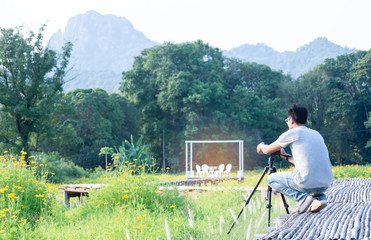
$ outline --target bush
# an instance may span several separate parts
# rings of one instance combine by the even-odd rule
[[[19,239],[23,231],[34,224],[47,216],[55,213],[55,196],[51,192],[51,188],[47,185],[45,180],[48,173],[44,171],[44,164],[35,161],[32,156],[29,159],[30,165],[26,165],[25,159],[26,153],[22,152],[22,156],[15,156],[6,152],[4,155],[0,157],[0,229],[7,229],[7,238]]]
[[[70,179],[74,179],[86,177],[90,174],[81,167],[74,164],[73,162],[61,157],[59,153],[53,152],[48,154],[42,153],[35,154],[35,159],[39,162],[44,165],[47,170],[48,174],[46,176],[46,180],[50,182],[57,183],[62,183],[67,182],[72,180]]]

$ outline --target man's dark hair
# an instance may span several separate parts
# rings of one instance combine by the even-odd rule
[[[296,123],[302,124],[306,124],[307,118],[307,109],[303,106],[300,105],[296,103],[294,103],[288,110],[288,116],[292,118]]]

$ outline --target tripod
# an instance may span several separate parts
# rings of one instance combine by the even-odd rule
[[[245,208],[249,203],[256,190],[261,182],[265,175],[269,172],[269,174],[276,172],[276,168],[272,165],[274,164],[274,159],[273,155],[283,156],[287,158],[288,157],[292,155],[281,155],[280,153],[276,152],[272,153],[268,159],[268,166],[265,167],[261,176],[254,188],[253,190],[246,200],[244,200],[244,205],[237,216],[230,228],[227,234],[229,234],[236,223],[238,219],[244,210]],[[268,184],[267,195],[267,199],[268,203],[266,207],[268,208],[268,227],[270,227],[270,223],[271,209],[272,205],[271,204],[272,193],[272,189]],[[287,214],[289,214],[289,210],[288,209],[289,207],[283,194],[281,193],[280,193],[283,204],[286,210]]]

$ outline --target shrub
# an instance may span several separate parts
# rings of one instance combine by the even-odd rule
[[[46,184],[45,180],[48,173],[43,171],[44,169],[44,164],[38,162],[31,156],[29,159],[30,165],[26,165],[25,158],[26,153],[22,152],[22,156],[16,156],[5,152],[4,156],[0,156],[0,229],[7,229],[8,238],[18,238],[23,230],[49,215],[55,213],[55,198],[54,194],[51,194],[51,188]]]
[[[86,177],[90,174],[81,167],[76,165],[71,161],[67,159],[62,157],[59,153],[52,152],[50,153],[41,153],[35,154],[35,159],[39,162],[44,165],[47,170],[48,174],[46,176],[46,180],[50,182],[57,183],[63,183],[69,181],[72,179],[76,179]]]

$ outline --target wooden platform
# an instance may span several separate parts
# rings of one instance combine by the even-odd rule
[[[235,180],[241,182],[244,180],[242,179],[244,178],[240,179],[237,177],[206,177],[202,178],[191,178],[183,180],[164,180],[159,182],[160,185],[166,185],[185,186],[191,186],[198,185],[200,186],[212,183],[212,184],[216,184],[227,180]]]
[[[308,212],[303,214],[293,213],[287,215],[285,219],[268,233],[263,235],[255,235],[254,239],[371,239],[371,179],[340,179],[333,182],[331,186],[327,191],[328,206],[324,209],[317,213]]]
[[[65,185],[58,188],[61,189],[64,191],[64,202],[65,206],[70,206],[70,198],[73,197],[79,197],[80,201],[83,195],[84,196],[88,196],[90,191],[91,192],[93,191],[97,191],[99,192],[102,187],[107,186],[104,184],[75,184],[71,185]]]

